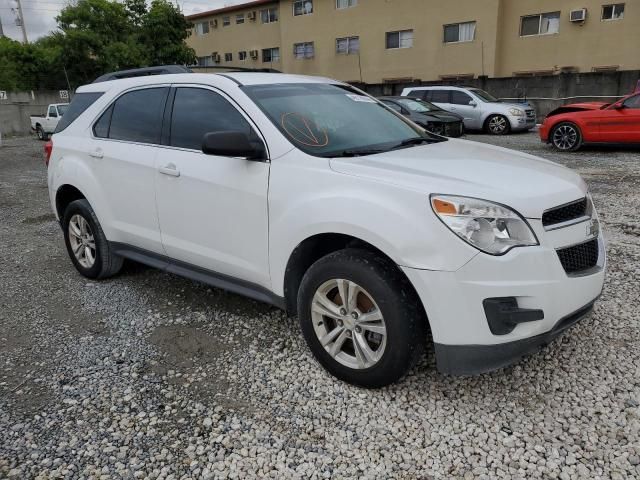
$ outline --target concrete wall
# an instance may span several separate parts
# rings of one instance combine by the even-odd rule
[[[62,103],[68,101],[60,98],[60,91],[36,91],[32,92],[7,92],[7,100],[0,100],[0,132],[3,136],[10,135],[24,135],[30,133],[30,115],[36,115],[45,114],[49,104],[54,103]]]
[[[550,111],[564,104],[591,101],[611,102],[620,97],[632,93],[637,83],[640,79],[640,70],[619,72],[566,74],[530,77],[482,78],[463,81],[464,85],[482,88],[500,99],[527,99],[536,109],[540,121]],[[424,85],[461,84],[457,82],[430,81],[432,82],[404,82],[393,84],[386,83],[362,85],[356,85],[373,95],[399,95],[405,87]]]

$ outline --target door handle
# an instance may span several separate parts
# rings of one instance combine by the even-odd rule
[[[180,172],[177,168],[175,164],[171,163],[170,163],[161,168],[160,166],[159,171],[160,173],[171,176],[178,177],[180,176]]]
[[[97,148],[90,152],[89,151],[89,155],[94,158],[100,159],[104,156],[103,152],[101,148]]]

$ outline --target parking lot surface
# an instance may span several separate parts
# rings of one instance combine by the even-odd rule
[[[127,264],[120,276],[101,282],[87,281],[76,272],[66,254],[61,233],[49,206],[41,143],[31,138],[5,139],[0,154],[0,478],[342,478],[463,479],[504,478],[617,479],[640,478],[640,151],[592,148],[573,154],[556,153],[530,133],[501,137],[468,135],[469,140],[488,142],[548,158],[579,171],[590,186],[608,242],[609,267],[605,290],[592,315],[545,349],[509,368],[476,377],[453,378],[436,373],[432,352],[397,385],[371,392],[339,382],[320,369],[302,340],[296,322],[271,307],[139,265]]]

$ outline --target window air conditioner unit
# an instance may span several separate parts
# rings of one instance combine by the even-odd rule
[[[258,57],[258,50],[251,50],[250,53],[250,57],[253,59],[257,59]]]
[[[583,9],[572,10],[570,13],[570,21],[573,22],[584,22],[586,19],[587,13],[587,9],[585,8],[581,8]]]
[[[248,13],[247,16],[249,20],[254,21],[256,20],[256,12],[254,11],[252,11]]]
[[[213,28],[217,28],[218,24],[218,23],[217,19],[215,19],[210,21],[210,26]]]

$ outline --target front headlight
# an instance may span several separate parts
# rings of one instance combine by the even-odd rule
[[[483,200],[467,197],[443,195],[431,195],[431,204],[434,212],[447,227],[467,243],[486,253],[494,255],[502,255],[515,247],[539,245],[537,239],[529,224],[515,211],[503,205]]]
[[[517,108],[511,108],[508,110],[511,115],[516,116],[524,116],[525,114],[526,113],[522,110]]]

